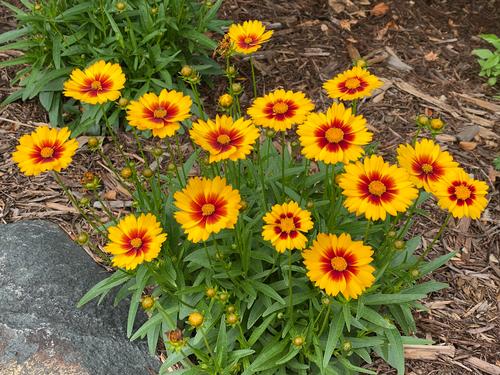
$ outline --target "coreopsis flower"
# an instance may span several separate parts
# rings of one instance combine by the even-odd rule
[[[109,253],[113,255],[112,262],[114,266],[128,270],[132,270],[144,262],[148,262],[154,259],[159,255],[163,242],[167,239],[167,234],[163,233],[161,226],[154,214],[141,214],[137,217],[132,214],[126,216],[115,226],[108,227],[108,235],[109,243],[103,248]]]
[[[173,136],[180,127],[180,122],[190,117],[190,110],[192,105],[192,101],[190,97],[174,90],[168,91],[164,88],[158,97],[154,92],[146,93],[137,100],[131,101],[127,108],[127,119],[130,125],[135,127],[140,130],[152,130],[153,135],[162,138]]]
[[[447,152],[441,150],[440,146],[436,144],[431,140],[427,139],[423,139],[415,144],[415,148],[408,144],[400,145],[397,150],[398,156],[398,161],[401,167],[405,168],[410,173],[410,178],[418,188],[423,187],[428,192],[432,192],[432,185],[439,180],[451,169],[458,167],[458,163],[454,162],[452,156]]]
[[[387,214],[394,216],[399,212],[405,212],[412,201],[418,197],[418,191],[414,186],[407,171],[394,165],[385,162],[382,157],[375,155],[365,158],[363,162],[358,161],[345,166],[345,172],[339,179],[339,186],[343,189],[342,193],[346,198],[344,204],[349,212],[353,212],[357,215],[364,214],[367,219],[372,220],[385,219]]]
[[[234,24],[229,27],[228,34],[231,41],[236,52],[246,54],[251,54],[255,52],[267,41],[271,38],[273,31],[267,31],[261,21],[252,20],[254,21],[246,21],[241,24]]]
[[[347,163],[358,159],[364,154],[364,150],[362,146],[368,144],[372,138],[372,133],[367,130],[366,121],[362,115],[354,116],[350,108],[345,108],[343,104],[334,103],[326,113],[316,113],[310,114],[305,122],[299,126],[297,131],[302,147],[302,154],[309,159],[318,161],[322,161],[327,164],[334,164],[338,162]]]
[[[217,176],[213,179],[196,177],[189,179],[187,186],[181,191],[174,193],[174,205],[180,210],[174,213],[175,219],[181,226],[187,235],[188,239],[195,243],[202,241],[206,241],[212,233],[217,233],[223,229],[228,228],[234,228],[237,221],[241,202],[239,191],[226,184],[226,179]]]
[[[372,91],[382,86],[382,82],[375,76],[371,74],[368,70],[356,66],[351,69],[339,74],[332,79],[324,83],[323,87],[331,98],[345,100],[351,100],[371,96]]]
[[[84,71],[78,68],[73,70],[68,81],[64,82],[64,95],[88,104],[101,104],[110,101],[116,101],[120,96],[120,90],[123,89],[126,79],[119,64],[106,63],[103,59],[86,68]]]
[[[346,299],[356,298],[374,283],[375,279],[373,275],[374,267],[370,265],[372,258],[373,251],[370,246],[364,245],[362,241],[352,241],[350,234],[343,233],[339,236],[332,234],[319,233],[311,248],[303,251],[304,263],[308,271],[307,275],[314,284],[325,291],[329,296],[335,296],[341,293]]]
[[[433,192],[438,200],[438,205],[442,208],[448,210],[456,218],[468,217],[472,219],[478,219],[488,204],[486,197],[488,190],[487,184],[483,181],[476,180],[470,177],[461,168],[457,168],[450,171],[446,174],[437,182],[433,185],[434,189]]]
[[[272,207],[271,211],[266,214],[263,219],[265,223],[263,227],[262,235],[265,240],[270,242],[278,252],[282,253],[286,250],[299,249],[304,249],[307,243],[307,239],[304,234],[313,228],[313,224],[310,212],[301,208],[297,203],[292,201],[292,202],[281,204],[277,204]]]
[[[12,156],[14,161],[17,163],[22,173],[28,176],[34,176],[46,171],[55,171],[59,172],[63,169],[69,166],[78,147],[78,142],[74,139],[69,139],[70,135],[70,130],[66,127],[58,129],[45,126],[39,126],[32,133],[23,135],[20,139],[15,151]]]
[[[286,91],[281,88],[262,97],[256,98],[247,112],[255,124],[264,127],[271,128],[276,131],[280,131],[290,129],[295,124],[300,124],[304,122],[309,114],[314,108],[314,104],[301,92]]]
[[[251,121],[243,118],[233,121],[232,117],[224,115],[220,116],[216,115],[215,121],[210,120],[204,121],[200,119],[192,125],[192,129],[190,131],[190,135],[194,142],[210,154],[209,159],[210,163],[228,159],[233,160],[244,159],[251,151],[256,140],[259,136],[259,129],[253,125]]]

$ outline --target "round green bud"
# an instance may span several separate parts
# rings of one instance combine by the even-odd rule
[[[82,197],[79,201],[79,205],[83,207],[85,207],[89,205],[90,204],[90,200],[86,197]]]
[[[154,147],[151,152],[152,152],[152,153],[155,157],[159,157],[163,155],[163,149],[162,149],[159,147]]]
[[[270,138],[274,137],[275,133],[276,132],[270,129],[269,129],[267,130],[266,131],[266,135],[269,139]]]
[[[82,232],[78,235],[77,240],[77,241],[80,245],[84,245],[88,242],[89,238],[88,234],[86,232]]]
[[[230,305],[226,307],[226,312],[229,314],[234,313],[236,311],[236,307],[234,305]]]
[[[142,175],[146,178],[150,178],[152,177],[154,173],[152,169],[150,168],[146,168],[142,171]]]
[[[411,277],[416,278],[418,278],[420,275],[420,271],[417,269],[413,269],[409,271],[411,272],[410,273]]]
[[[176,165],[173,163],[169,163],[167,167],[168,171],[172,172],[176,170]]]
[[[417,124],[421,126],[425,126],[429,125],[429,119],[426,115],[422,114],[421,114],[417,116],[416,119]]]
[[[151,309],[154,305],[155,301],[153,297],[149,296],[143,296],[141,299],[141,305],[144,310],[148,310]]]
[[[184,78],[190,77],[193,73],[193,69],[188,65],[184,65],[181,70],[180,72],[181,76],[186,77]]]
[[[89,148],[93,149],[99,146],[99,142],[98,138],[94,137],[90,137],[87,142]]]
[[[283,312],[280,312],[277,314],[277,318],[280,320],[284,319],[285,316]]]
[[[205,290],[205,295],[209,298],[214,298],[216,295],[216,289],[211,287],[210,287]]]
[[[119,106],[122,107],[126,107],[129,103],[129,99],[121,97],[118,102]]]
[[[391,238],[395,238],[397,236],[397,232],[392,230],[387,233],[387,237]]]
[[[305,340],[304,337],[299,335],[300,336],[294,336],[296,337],[292,338],[292,342],[295,347],[301,347],[304,343]]]
[[[226,316],[226,323],[230,325],[234,325],[238,323],[239,321],[239,319],[237,315],[233,313],[231,313]]]
[[[229,294],[226,292],[221,292],[220,294],[219,292],[218,298],[220,301],[224,303],[228,301],[229,297]]]
[[[341,346],[342,351],[347,352],[351,351],[352,349],[352,343],[349,341],[344,341],[342,344],[342,348]]]
[[[331,302],[330,298],[328,297],[323,297],[321,301],[323,305],[329,305]]]
[[[131,168],[127,167],[124,167],[120,172],[120,176],[125,179],[127,179],[131,177],[133,173]]]
[[[405,243],[404,241],[400,240],[396,240],[394,243],[394,248],[398,250],[400,250],[404,249],[406,244]]]
[[[120,1],[115,4],[115,8],[119,11],[122,11],[126,8],[126,4],[125,3]]]

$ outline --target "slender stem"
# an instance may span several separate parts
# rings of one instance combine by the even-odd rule
[[[356,115],[357,114],[358,100],[359,99],[354,99],[352,102],[352,108],[351,106],[352,111],[352,115]]]
[[[99,146],[98,151],[99,154],[106,164],[108,168],[110,168],[117,178],[117,180],[120,184],[130,195],[131,196],[133,195],[131,191],[127,185],[123,182],[123,178],[114,166],[110,158],[104,153],[100,147]]]
[[[54,171],[53,175],[56,181],[61,187],[66,195],[70,200],[73,205],[79,212],[86,221],[91,225],[93,229],[102,234],[105,232],[97,226],[87,215],[81,208],[80,206],[73,195],[69,190],[60,177],[58,173]]]
[[[103,210],[110,219],[114,222],[116,222],[114,214],[111,211],[105,204],[97,191],[94,191],[94,195],[96,199],[100,204]]]
[[[437,234],[434,238],[432,242],[428,245],[424,252],[420,255],[418,260],[417,262],[417,266],[422,262],[432,249],[435,244],[442,235],[452,215],[451,212],[449,212],[441,226]]]
[[[146,160],[145,154],[143,149],[142,144],[139,138],[137,133],[136,128],[133,128],[133,134],[137,144],[138,148],[139,151],[145,163],[147,163],[147,158]]]
[[[257,96],[257,87],[256,83],[255,70],[252,56],[250,56],[251,74],[252,78],[253,92],[253,97],[256,98]]]
[[[110,124],[109,125],[109,120],[107,114],[105,110],[104,105],[101,105],[100,109],[101,108],[106,127],[110,135],[115,146],[118,150],[123,159],[125,160],[127,164],[129,164],[129,160],[128,158],[123,151],[123,150],[120,144],[117,136]]]
[[[292,267],[291,269],[292,263],[292,250],[288,250],[289,255],[288,260],[288,281],[289,301],[288,312],[289,320],[290,318],[293,322],[293,301],[292,280]]]
[[[261,186],[262,193],[263,199],[263,205],[266,211],[267,211],[267,203],[265,185],[263,168],[262,163],[261,153],[260,136],[257,140],[256,147],[257,158],[257,162],[259,166],[259,178]]]
[[[183,185],[183,184],[178,168],[176,164],[175,155],[173,151],[173,148],[170,141],[166,140],[168,141],[166,142],[169,152],[171,160],[175,166],[175,171],[181,188]]]
[[[415,134],[412,140],[412,145],[415,146],[417,140],[420,133],[422,129],[422,128],[423,127],[419,126],[416,133]]]
[[[177,154],[177,159],[182,160],[183,160],[182,155],[182,151],[180,145],[179,137],[177,133],[175,137],[175,138],[177,149],[178,156]],[[181,162],[180,164],[183,176],[185,181],[187,180],[186,173],[184,169],[184,163]]]
[[[206,117],[203,106],[201,102],[200,98],[196,85],[191,82],[190,81],[190,85],[192,90],[195,97],[195,101],[198,108],[199,113],[201,118],[206,121]]]
[[[318,334],[318,337],[322,337],[321,336],[323,332],[326,327],[328,318],[331,310],[332,309],[328,308],[326,313],[320,330]]]
[[[371,227],[372,223],[371,219],[367,224],[365,228],[365,232],[364,234],[363,241],[366,245],[368,241],[369,231]]]
[[[285,131],[281,131],[281,141],[282,155],[281,161],[282,183],[283,201],[286,197],[285,192],[285,154],[286,148]]]

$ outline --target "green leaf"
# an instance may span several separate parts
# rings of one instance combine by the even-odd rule
[[[389,342],[388,347],[388,361],[397,371],[398,375],[404,375],[405,371],[404,360],[404,350],[402,340],[398,330],[396,329],[391,329],[387,330],[383,330]]]
[[[254,345],[262,335],[267,329],[272,321],[276,318],[276,314],[272,314],[265,319],[262,324],[252,331],[252,333],[249,339],[248,340],[248,344],[250,347]]]
[[[377,312],[371,308],[365,307],[364,311],[363,312],[363,319],[374,324],[383,328],[387,328],[390,329],[394,328],[394,325],[389,322]]]
[[[215,349],[216,355],[216,360],[218,364],[218,367],[222,367],[226,362],[228,347],[226,327],[225,319],[224,314],[221,318],[221,321]]]
[[[276,365],[281,365],[286,363],[293,359],[300,351],[300,348],[294,347],[296,346],[291,346],[289,352],[282,358],[277,361],[276,360]]]
[[[130,338],[130,341],[134,341],[138,338],[142,338],[146,336],[147,332],[153,329],[157,326],[161,325],[162,321],[162,315],[158,313],[156,313],[147,320]]]
[[[493,52],[487,49],[476,49],[472,51],[472,53],[482,59],[487,59],[493,56]]]
[[[61,42],[61,36],[57,35],[58,36],[53,37],[52,44],[52,59],[54,63],[54,67],[57,69],[61,69],[61,47],[62,49]]]
[[[280,303],[284,305],[286,304],[285,300],[271,287],[268,285],[255,280],[249,279],[249,283],[257,290]]]
[[[351,371],[356,371],[362,373],[368,374],[377,375],[377,373],[371,370],[360,367],[354,365],[347,359],[343,357],[338,357],[338,360],[341,364],[343,366],[347,369]]]
[[[79,308],[95,298],[115,287],[122,284],[130,279],[132,276],[123,271],[119,270],[114,273],[114,274],[98,283],[83,296],[78,303],[77,306]]]
[[[414,286],[401,291],[401,293],[406,294],[426,294],[440,290],[448,287],[450,286],[446,283],[439,282],[435,281],[429,281]]]
[[[14,40],[18,41],[19,39],[28,34],[32,32],[32,27],[30,26],[24,26],[23,28],[2,33],[0,36],[0,44],[3,44],[9,41]]]
[[[335,314],[334,317],[330,322],[329,329],[326,346],[325,345],[323,360],[323,369],[327,367],[329,363],[338,341],[342,333],[344,325],[344,320],[342,316],[338,314]]]
[[[396,304],[414,301],[422,299],[427,296],[424,294],[374,294],[372,295],[366,295],[363,301],[365,305],[377,305],[392,304]]]
[[[457,252],[451,252],[429,262],[423,264],[419,267],[420,275],[423,276],[427,274],[432,272],[443,265],[448,262],[448,260],[455,256]]]
[[[274,357],[279,355],[289,344],[289,341],[285,340],[281,340],[278,335],[275,340],[266,344],[266,350],[262,351],[253,361],[249,367],[241,375],[250,375],[260,371],[260,367],[267,365],[266,362],[271,362],[271,367],[275,367],[277,363],[269,361]]]
[[[146,265],[140,265],[136,273],[136,285],[131,288],[135,289],[130,302],[127,323],[127,337],[131,338],[134,323],[137,312],[140,302],[143,291],[149,278],[148,269]]]

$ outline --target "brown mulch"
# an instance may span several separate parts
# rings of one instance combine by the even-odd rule
[[[396,144],[410,141],[415,132],[414,117],[420,113],[439,115],[448,125],[439,140],[441,145],[449,150],[467,171],[490,184],[490,204],[480,221],[467,220],[453,221],[442,240],[432,253],[432,258],[456,250],[459,254],[433,275],[434,279],[451,284],[449,288],[434,294],[424,302],[430,312],[417,314],[419,336],[431,338],[436,344],[453,345],[456,349],[454,357],[442,356],[434,360],[408,360],[407,374],[483,374],[475,358],[499,366],[499,314],[500,259],[498,174],[492,167],[493,159],[499,155],[498,125],[500,117],[499,102],[492,99],[498,89],[488,87],[478,75],[479,67],[471,53],[472,49],[487,46],[476,36],[481,33],[493,33],[500,35],[499,1],[440,0],[386,1],[387,8],[379,6],[372,12],[377,2],[366,0],[302,0],[284,1],[262,0],[226,0],[219,17],[236,20],[259,19],[268,23],[275,32],[271,42],[256,55],[256,67],[259,72],[259,92],[266,92],[278,87],[305,91],[322,110],[331,103],[321,88],[322,82],[348,67],[357,53],[371,62],[371,70],[385,81],[384,88],[360,106],[361,113],[367,118],[379,144],[378,150],[391,160]],[[86,225],[70,209],[59,188],[50,176],[27,178],[20,174],[9,158],[19,136],[46,119],[46,115],[35,102],[12,104],[0,110],[0,222],[6,223],[31,218],[43,218],[57,222],[72,235]],[[78,191],[81,175],[88,169],[104,177],[104,193],[116,192],[115,204],[127,206],[131,200],[116,184],[91,153],[84,151],[78,153],[73,167],[64,175],[67,183]],[[431,216],[418,220],[413,232],[423,233],[426,243],[432,239],[445,216],[432,202]],[[0,100],[9,92],[8,83],[15,71],[0,69]],[[247,92],[251,92],[248,63],[242,59],[237,63]],[[204,100],[211,104],[225,89],[223,79]],[[373,366],[381,374],[396,373],[379,360]],[[12,28],[12,18],[0,9],[0,31],[6,23]]]

